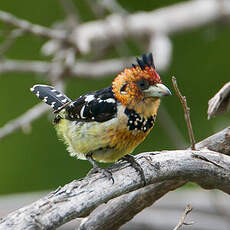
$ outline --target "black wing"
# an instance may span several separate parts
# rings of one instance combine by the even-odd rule
[[[101,90],[96,91],[82,96],[75,101],[69,104],[66,108],[67,116],[66,118],[71,120],[86,121],[88,122],[92,121],[103,122],[111,119],[115,117],[117,112],[117,101],[114,96],[112,91],[112,87],[108,87]]]

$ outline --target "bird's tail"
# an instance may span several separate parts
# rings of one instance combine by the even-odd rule
[[[32,93],[33,93],[40,99],[44,102],[49,105],[53,108],[54,112],[58,112],[59,111],[70,103],[72,101],[66,95],[56,90],[54,87],[46,85],[35,85],[30,89]]]

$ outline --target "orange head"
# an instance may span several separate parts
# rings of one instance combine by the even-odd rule
[[[142,59],[137,59],[137,65],[132,64],[132,68],[127,68],[116,77],[113,82],[112,85],[115,96],[123,105],[130,107],[148,98],[159,98],[163,96],[172,95],[167,87],[163,85],[160,77],[156,71],[154,66],[152,54],[150,53],[147,57],[146,53],[142,55]]]

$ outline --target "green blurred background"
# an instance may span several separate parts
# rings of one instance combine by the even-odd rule
[[[206,27],[175,35],[171,37],[173,44],[173,55],[172,62],[167,72],[160,73],[164,82],[172,91],[171,76],[175,75],[181,90],[186,97],[191,110],[191,117],[196,139],[198,141],[227,126],[230,120],[228,115],[218,117],[209,121],[206,114],[208,101],[229,79],[230,28],[223,23],[215,23]],[[74,159],[69,156],[62,142],[58,141],[52,123],[50,115],[45,114],[39,119],[32,123],[30,129],[24,131],[20,130],[0,140],[0,194],[4,194],[39,190],[52,189],[84,176],[92,166],[87,162]],[[0,127],[26,111],[39,101],[30,93],[29,89],[33,84],[42,83],[48,83],[40,76],[30,73],[23,74],[12,73],[0,75],[0,104],[1,112]],[[0,9],[11,13],[19,17],[44,26],[50,26],[54,23],[63,19],[65,15],[58,1],[54,0],[42,0],[38,1],[24,0],[1,0]],[[48,40],[29,35],[24,35],[18,39],[6,54],[7,58],[31,60],[48,60],[40,54],[40,47]],[[111,82],[114,76],[109,76],[102,79],[68,79],[66,92],[70,98],[76,98],[83,93],[108,86]],[[167,130],[163,129],[161,124],[157,122],[156,126],[144,142],[136,149],[135,153],[146,151],[168,149],[175,149],[174,145],[167,134]],[[188,142],[188,137],[182,108],[174,92],[172,97],[165,98],[163,104],[180,131]],[[174,3],[183,1],[175,1],[137,0],[129,1],[121,0],[121,5],[130,12],[143,10],[148,11]],[[83,22],[95,19],[94,15],[84,0],[74,0]],[[140,55],[145,51],[131,41],[127,41],[133,55]],[[116,51],[112,50],[108,57],[118,57]],[[0,30],[8,27],[0,22]],[[0,36],[0,43],[4,38]]]

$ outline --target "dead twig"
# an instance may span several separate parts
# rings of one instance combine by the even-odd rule
[[[187,126],[190,139],[191,145],[191,149],[194,150],[195,150],[195,140],[193,131],[191,122],[190,117],[190,109],[187,105],[186,97],[182,95],[177,85],[176,79],[173,75],[172,80],[173,86],[175,91],[181,102],[184,110],[184,114]]]
[[[191,225],[194,223],[192,222],[188,222],[190,223],[185,222],[185,219],[190,212],[192,211],[192,207],[189,205],[187,205],[183,215],[182,216],[180,220],[177,225],[173,230],[177,230],[183,226],[184,225]]]

